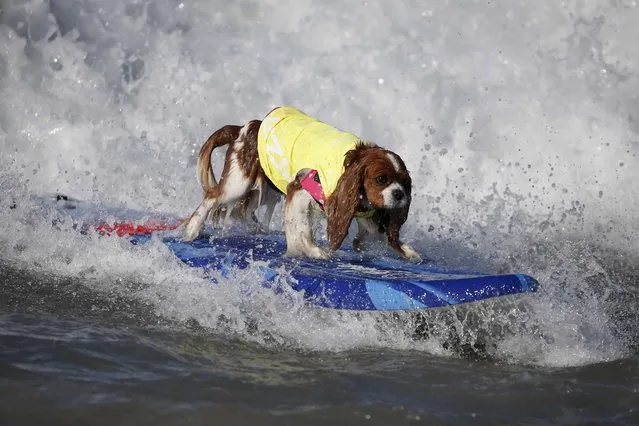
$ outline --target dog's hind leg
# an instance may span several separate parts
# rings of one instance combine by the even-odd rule
[[[205,221],[209,214],[215,207],[219,205],[218,197],[208,198],[210,197],[205,197],[198,207],[184,223],[184,240],[191,241],[197,238],[203,226]]]
[[[239,169],[231,169],[225,180],[217,186],[208,190],[205,195],[203,200],[197,208],[185,223],[184,232],[184,240],[190,241],[196,238],[199,234],[203,226],[206,219],[211,211],[221,206],[226,206],[229,210],[233,208],[233,204],[244,197],[252,185],[251,179],[247,178]]]
[[[245,197],[255,184],[255,174],[250,172],[243,163],[246,149],[252,149],[256,142],[249,138],[256,138],[256,132],[255,128],[259,128],[259,121],[251,121],[239,130],[237,137],[227,151],[222,177],[217,185],[211,187],[203,185],[204,193],[204,198],[198,207],[184,224],[184,239],[188,241],[195,239],[199,234],[210,212],[223,206],[231,211],[235,202]],[[225,138],[221,143],[230,143]],[[201,178],[206,181],[207,176]],[[252,142],[252,145],[245,145]]]

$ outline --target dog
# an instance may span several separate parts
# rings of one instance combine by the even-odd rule
[[[400,240],[400,229],[407,219],[411,200],[412,180],[404,162],[399,155],[317,120],[292,107],[284,106],[273,109],[263,120],[252,120],[242,127],[235,125],[226,125],[213,133],[202,149],[198,161],[198,173],[201,182],[207,182],[202,202],[184,224],[184,240],[193,240],[198,236],[208,215],[221,207],[234,208],[238,202],[247,204],[247,210],[255,209],[264,203],[271,212],[276,198],[275,189],[286,196],[284,210],[284,227],[288,256],[304,256],[316,259],[329,259],[342,244],[354,218],[358,224],[358,230],[352,246],[361,251],[367,243],[385,238],[389,246],[403,258],[415,261],[422,259],[414,249]],[[328,251],[318,246],[312,235],[312,212],[323,209],[327,219]],[[217,146],[228,145],[220,183],[216,183],[211,168],[211,153]]]

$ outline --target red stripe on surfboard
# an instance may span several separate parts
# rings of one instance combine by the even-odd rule
[[[114,222],[113,224],[105,223],[100,223],[93,228],[102,235],[111,235],[115,233],[120,237],[127,235],[148,234],[158,231],[162,231],[173,230],[180,226],[181,222],[182,221],[170,222],[148,221],[144,223],[139,223],[122,221],[120,222]]]

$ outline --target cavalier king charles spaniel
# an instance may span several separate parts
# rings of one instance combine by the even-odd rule
[[[284,227],[287,245],[287,255],[323,259],[328,259],[342,244],[354,218],[358,225],[358,232],[352,243],[355,250],[361,250],[367,242],[385,238],[390,246],[403,258],[417,261],[421,258],[414,249],[400,240],[400,228],[407,219],[411,198],[411,178],[404,162],[397,154],[319,121],[292,107],[278,107],[271,111],[262,121],[254,120],[243,126],[227,125],[214,132],[203,146],[198,157],[197,174],[204,192],[203,201],[184,223],[184,240],[193,240],[198,236],[207,217],[226,209],[227,215],[236,212],[241,218],[250,215],[256,222],[255,211],[262,205],[266,206],[266,229],[276,203],[285,195]],[[312,231],[312,212],[322,209],[327,219],[327,237],[330,251],[319,247],[314,239]],[[211,157],[214,148],[228,145],[220,183],[213,174]]]

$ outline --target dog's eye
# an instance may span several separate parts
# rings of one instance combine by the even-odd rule
[[[380,176],[378,176],[375,180],[378,185],[386,185],[388,181],[388,177],[384,175]]]

